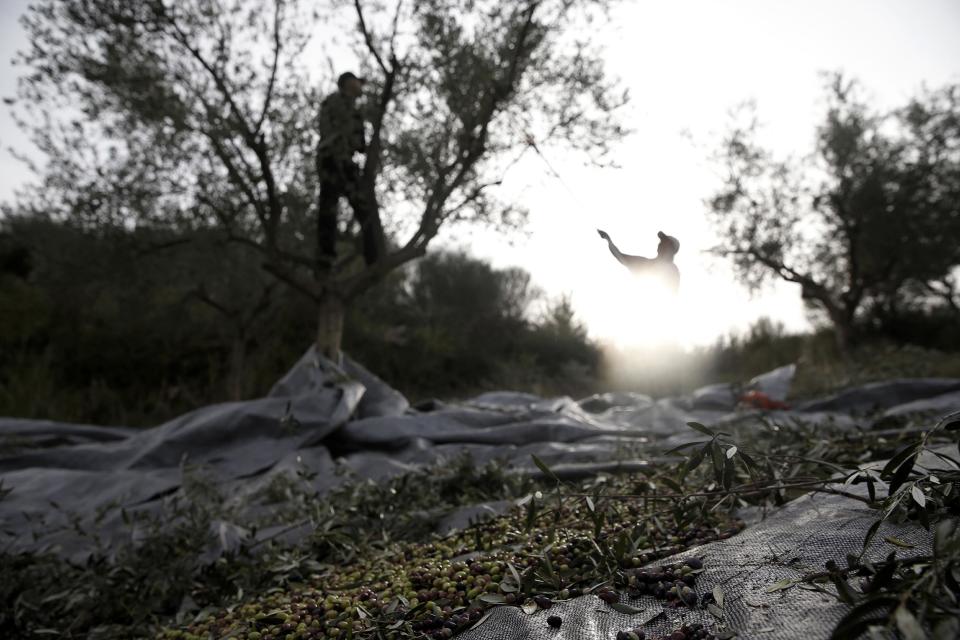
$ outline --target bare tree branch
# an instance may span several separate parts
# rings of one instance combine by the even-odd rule
[[[252,138],[254,134],[244,114],[235,101],[232,90],[227,86],[227,81],[203,55],[196,46],[190,44],[189,38],[172,16],[169,16],[168,24],[174,29],[175,35],[174,40],[188,52],[201,66],[209,75],[232,113],[245,137]]]
[[[410,241],[403,247],[364,269],[361,273],[351,276],[343,280],[338,289],[343,292],[347,299],[353,298],[381,280],[385,276],[392,271],[402,265],[426,254],[426,245]]]
[[[142,256],[177,247],[191,242],[191,238],[179,238],[158,243],[151,243],[143,249],[139,250],[138,255]]]
[[[208,131],[204,131],[203,133],[212,145],[215,155],[220,159],[228,173],[231,180],[241,191],[247,199],[248,203],[254,210],[260,222],[264,229],[268,229],[267,218],[268,214],[264,209],[263,204],[254,191],[252,186],[248,184],[237,168],[232,158],[225,148],[220,140],[212,133]]]
[[[312,282],[304,281],[289,271],[278,266],[270,261],[268,261],[262,264],[262,268],[276,278],[307,297],[317,303],[321,300],[322,292],[315,287]]]
[[[273,43],[273,57],[270,75],[265,95],[262,111],[254,128],[255,134],[259,134],[261,130],[269,109],[276,80],[279,59],[282,46],[280,34],[282,0],[275,0]]]
[[[404,3],[403,0],[398,0],[397,3],[392,22],[391,33],[389,44],[390,56],[392,61],[392,65],[395,69],[397,66],[397,61],[395,45],[396,38],[398,31],[399,20]]]
[[[262,134],[256,132],[247,121],[245,116],[237,104],[232,92],[223,76],[203,55],[196,46],[190,44],[188,37],[171,15],[168,22],[176,34],[175,41],[186,49],[191,55],[208,73],[234,117],[247,146],[254,152],[259,162],[263,179],[267,190],[268,207],[259,209],[263,216],[268,238],[275,238],[276,229],[279,224],[282,211],[270,162],[267,146]]]
[[[502,179],[497,179],[499,180],[478,184],[474,187],[469,194],[464,197],[461,202],[450,208],[444,213],[444,219],[449,218],[462,209],[478,200],[482,196],[484,191],[491,187],[502,185]]]
[[[359,23],[359,26],[368,50],[372,54],[381,70],[386,74],[390,74],[388,68],[385,64],[378,51],[374,42],[371,34],[366,25],[363,11],[360,0],[354,0],[355,8]]]
[[[234,319],[238,314],[237,309],[230,309],[219,303],[210,296],[202,284],[197,287],[188,293],[188,297],[194,297],[223,315],[227,318]]]
[[[534,13],[540,1],[535,1],[528,4],[524,12],[524,20],[512,49],[504,78],[494,81],[493,88],[487,94],[484,108],[478,118],[479,132],[466,142],[466,147],[450,165],[439,168],[437,180],[422,214],[421,223],[413,238],[425,246],[437,234],[443,215],[443,207],[452,193],[461,186],[469,173],[484,153],[490,124],[500,103],[507,99],[514,89],[520,70],[520,60],[528,54],[528,41],[534,22]],[[447,173],[456,169],[456,173],[450,182],[446,182]]]

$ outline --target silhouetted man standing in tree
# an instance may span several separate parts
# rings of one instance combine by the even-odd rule
[[[355,102],[362,96],[364,81],[348,71],[338,77],[338,91],[330,95],[323,101],[319,116],[320,141],[317,156],[317,168],[320,184],[317,238],[320,251],[320,266],[329,266],[336,257],[337,219],[339,200],[345,196],[362,231],[364,260],[368,265],[376,262],[379,253],[377,233],[374,226],[370,209],[360,185],[360,168],[353,159],[355,153],[365,153],[366,145],[363,115]]]

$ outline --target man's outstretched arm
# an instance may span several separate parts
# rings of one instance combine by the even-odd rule
[[[641,256],[636,256],[622,253],[615,244],[607,233],[603,230],[597,229],[598,233],[602,239],[607,241],[609,250],[616,259],[623,265],[629,268],[638,266],[649,262],[649,259]]]

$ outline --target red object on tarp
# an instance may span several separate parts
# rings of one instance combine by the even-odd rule
[[[789,407],[787,403],[773,399],[763,392],[755,390],[750,390],[741,395],[740,400],[741,404],[760,409],[771,410],[788,409]]]

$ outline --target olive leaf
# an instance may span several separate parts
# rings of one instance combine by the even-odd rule
[[[718,485],[724,485],[724,468],[726,460],[724,457],[721,447],[715,442],[711,442],[708,446],[709,446],[713,464],[715,479]]]
[[[506,604],[506,599],[504,595],[496,593],[484,593],[477,598],[484,603],[493,604]]]
[[[894,612],[894,617],[897,627],[903,636],[905,640],[927,640],[927,635],[914,615],[909,611],[905,605],[901,604]]]
[[[681,477],[685,478],[688,473],[696,469],[704,460],[709,444],[709,443],[693,452],[687,460],[681,471]]]
[[[724,593],[720,586],[717,585],[713,587],[712,594],[717,604],[720,608],[724,608]]]
[[[738,449],[737,452],[742,460],[749,470],[755,472],[758,468],[758,466],[751,456],[750,456],[741,449]]]
[[[773,584],[768,586],[765,590],[766,593],[771,593],[782,590],[788,589],[796,585],[797,583],[795,580],[787,578],[788,579],[783,579]]]
[[[925,507],[926,503],[926,498],[922,490],[915,483],[911,488],[911,495],[913,499],[921,508]]]
[[[698,422],[687,422],[687,426],[707,436],[716,437],[717,434],[702,424]]]
[[[562,483],[557,475],[535,454],[531,454],[532,459],[536,466],[546,475],[550,478],[554,480],[558,484]]]
[[[677,493],[683,493],[683,487],[678,483],[672,479],[666,476],[661,476],[660,480],[672,490]]]
[[[847,640],[858,637],[871,626],[885,625],[890,615],[891,610],[899,604],[899,598],[885,595],[872,598],[862,602],[851,609],[841,620],[834,629],[831,635],[831,640]]]
[[[631,615],[639,614],[643,612],[643,610],[624,603],[616,602],[610,604],[611,608],[620,613]]]
[[[898,567],[896,560],[896,553],[895,551],[890,554],[885,562],[875,572],[869,581],[869,588],[865,589],[866,592],[871,593],[878,592],[889,584],[893,577]]]
[[[906,482],[913,468],[920,449],[920,443],[915,443],[905,447],[895,454],[885,466],[881,474],[883,478],[890,478],[889,491],[889,495],[896,493],[897,489]]]
[[[732,487],[735,477],[735,469],[733,461],[728,457],[724,463],[724,470],[722,480],[723,488],[729,491]]]
[[[514,580],[517,587],[522,587],[522,581],[520,575],[515,567],[512,562],[507,562],[507,566]]]
[[[492,611],[490,611],[485,614],[479,619],[478,619],[476,623],[470,627],[470,630],[476,629],[487,621],[492,614]]]
[[[896,537],[892,536],[887,536],[883,539],[887,542],[901,548],[911,549],[916,547],[913,544]]]
[[[838,572],[831,572],[830,578],[837,590],[837,595],[840,600],[852,606],[856,603],[857,597],[843,575]]]
[[[669,456],[675,453],[677,453],[685,449],[693,447],[698,445],[707,443],[708,441],[700,440],[702,441],[694,441],[681,444],[677,446],[671,448],[663,452],[663,456]]]

